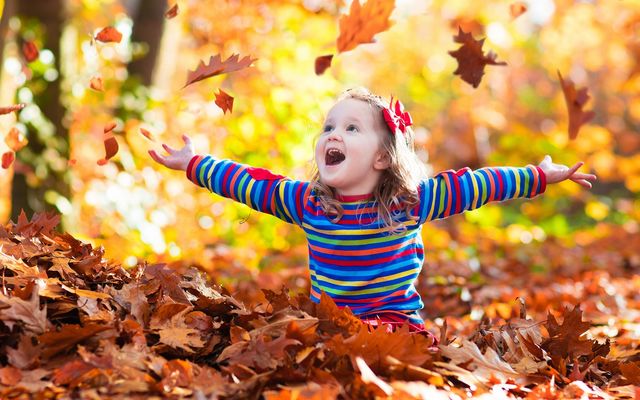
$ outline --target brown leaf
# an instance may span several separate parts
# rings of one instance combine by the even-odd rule
[[[252,368],[256,368],[260,370],[266,370],[275,368],[279,365],[284,365],[285,361],[285,356],[284,352],[287,347],[291,345],[300,345],[299,341],[282,336],[275,339],[267,340],[264,336],[260,336],[250,341],[242,341],[229,346],[223,350],[217,360],[219,362],[227,360],[231,364],[240,364]]]
[[[361,374],[361,378],[364,383],[373,385],[380,392],[380,395],[385,396],[391,396],[393,393],[393,388],[387,383],[378,377],[369,367],[363,358],[357,356],[355,359],[356,368],[357,367]]]
[[[211,56],[208,64],[204,64],[202,60],[196,69],[188,72],[187,82],[184,87],[207,78],[226,73],[237,71],[248,67],[258,59],[252,59],[251,56],[246,56],[239,60],[239,54],[234,54],[224,61],[221,60],[220,54],[215,56]]]
[[[109,42],[114,42],[119,43],[122,38],[122,34],[117,30],[113,27],[109,26],[102,29],[95,37],[96,40],[106,43]]]
[[[6,352],[9,363],[10,364],[20,369],[29,369],[35,366],[38,362],[41,351],[41,346],[33,344],[32,335],[20,335],[20,337],[17,348],[6,347]]]
[[[44,347],[42,354],[43,358],[50,358],[59,353],[70,349],[79,343],[94,336],[98,333],[114,328],[108,325],[89,324],[82,326],[75,324],[66,324],[56,331],[50,331],[42,334],[37,338]]]
[[[183,360],[171,360],[162,366],[161,374],[162,378],[161,384],[166,388],[183,387],[189,387],[192,385],[194,377],[194,370],[192,365],[190,362]]]
[[[395,6],[395,0],[368,0],[364,5],[360,6],[360,0],[353,0],[350,9],[349,14],[341,16],[339,22],[339,28],[340,32],[337,41],[337,48],[339,53],[351,50],[360,44],[369,43],[373,43],[375,34],[385,31],[391,27],[389,18]]]
[[[179,11],[179,7],[177,3],[171,7],[165,14],[166,19],[171,19],[177,16]]]
[[[9,367],[0,368],[0,384],[11,387],[16,385],[20,382],[22,378],[22,374],[20,370],[11,366],[7,366]]]
[[[63,365],[62,367],[55,370],[52,379],[55,384],[60,385],[68,385],[72,387],[77,386],[82,381],[82,377],[96,368],[92,365],[82,360],[73,360]]]
[[[144,274],[149,277],[157,279],[160,285],[161,295],[170,297],[175,302],[181,303],[189,305],[191,304],[180,284],[180,276],[173,270],[163,263],[158,264],[148,265],[145,269]]]
[[[619,367],[622,374],[625,378],[630,383],[634,385],[640,386],[640,367],[637,363],[631,362],[627,362],[625,363],[620,363]]]
[[[0,292],[0,321],[10,328],[17,323],[23,325],[25,330],[38,334],[44,332],[48,325],[46,308],[40,308],[40,304],[38,292],[34,290],[30,300],[26,301],[16,297],[8,297]]]
[[[518,17],[527,11],[527,6],[525,2],[520,1],[516,1],[510,5],[510,13],[511,15],[514,19]]]
[[[467,340],[462,340],[461,346],[459,347],[453,345],[439,346],[442,355],[450,359],[453,365],[460,366],[472,372],[475,377],[485,382],[493,378],[498,378],[503,382],[518,375],[509,364],[502,360],[493,348],[488,347],[483,355],[476,344]]]
[[[593,341],[586,339],[581,339],[580,336],[590,328],[591,324],[589,321],[582,321],[582,311],[577,304],[571,311],[566,307],[563,312],[563,318],[562,326],[558,324],[554,316],[549,312],[546,327],[550,337],[541,344],[542,348],[549,352],[551,356],[559,356],[563,358],[573,358],[591,354]]]
[[[227,111],[232,112],[234,98],[225,92],[221,89],[219,89],[219,93],[214,94],[216,98],[215,100],[215,104],[219,106],[223,111],[226,114]]]
[[[10,106],[0,107],[0,115],[8,114],[9,113],[23,109],[26,105],[22,103]]]
[[[574,83],[569,79],[564,81],[559,71],[557,72],[563,92],[569,115],[569,124],[568,128],[569,138],[572,140],[576,138],[581,126],[593,119],[596,113],[592,111],[584,111],[583,108],[590,98],[587,88],[576,89]]]
[[[92,77],[90,81],[90,88],[97,91],[103,91],[104,87],[102,78],[99,76],[94,76],[96,77]]]
[[[315,71],[316,75],[322,75],[331,65],[332,60],[333,58],[333,54],[329,54],[329,55],[320,56],[316,58],[315,63]]]
[[[22,52],[24,57],[28,64],[36,60],[39,56],[39,51],[37,47],[34,42],[30,41],[25,41],[22,46]]]
[[[119,149],[117,141],[112,132],[115,127],[116,127],[116,123],[111,123],[107,124],[104,128],[104,135],[103,139],[105,148],[105,158],[97,161],[98,165],[105,165],[108,161],[110,159],[116,155]]]
[[[454,71],[454,75],[460,75],[463,80],[468,83],[477,88],[484,74],[484,69],[486,65],[506,65],[506,62],[496,62],[497,55],[490,51],[486,56],[483,52],[482,47],[485,39],[475,40],[471,33],[466,33],[459,27],[457,36],[454,36],[454,41],[463,45],[458,50],[452,51],[448,53],[458,61],[458,68]]]
[[[8,151],[2,154],[2,168],[5,169],[9,168],[14,161],[15,159],[15,153],[12,151]]]
[[[144,128],[140,128],[140,133],[148,139],[154,142],[155,142],[155,139],[151,133],[151,132]]]
[[[9,148],[15,152],[19,151],[21,149],[28,144],[28,141],[24,135],[16,127],[12,127],[9,132],[5,137],[5,142]]]
[[[332,298],[323,291],[321,294],[320,302],[316,306],[316,314],[320,322],[319,325],[319,330],[329,333],[343,332],[349,335],[354,335],[362,329],[363,324],[361,320],[353,314],[348,307],[340,308],[336,305]]]

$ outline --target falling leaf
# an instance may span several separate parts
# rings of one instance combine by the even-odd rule
[[[215,104],[219,106],[223,111],[226,114],[227,111],[232,112],[234,98],[225,92],[221,89],[219,89],[219,93],[214,94],[216,98],[215,100]]]
[[[395,0],[368,0],[364,5],[360,6],[360,0],[353,0],[350,9],[349,14],[341,16],[339,22],[339,28],[340,32],[337,41],[337,46],[338,52],[345,52],[350,50],[361,44],[374,42],[374,36],[378,33],[385,31],[391,27],[389,18],[395,6]]]
[[[315,63],[315,71],[316,75],[322,75],[331,65],[332,60],[333,56],[334,55],[331,54],[322,56],[316,58]]]
[[[96,77],[91,78],[90,83],[90,88],[97,91],[103,91],[103,81],[101,77],[100,76],[96,76]]]
[[[5,142],[12,151],[16,152],[18,151],[28,144],[28,141],[21,131],[14,127],[12,127],[9,132],[5,137]]]
[[[77,164],[77,160],[75,159],[69,159],[68,162],[68,166],[75,166]]]
[[[497,55],[490,51],[486,56],[483,52],[482,47],[485,39],[477,40],[473,39],[472,33],[464,33],[460,27],[457,35],[453,37],[455,42],[462,44],[460,48],[454,51],[449,51],[449,54],[457,60],[458,64],[458,68],[454,71],[454,75],[460,75],[463,80],[468,83],[477,88],[484,73],[484,69],[486,65],[506,65],[506,62],[496,62]]]
[[[111,123],[106,124],[103,129],[103,132],[106,134],[112,131],[117,127],[117,123],[113,122],[109,122]]]
[[[25,60],[29,63],[34,61],[38,58],[39,54],[39,51],[37,47],[34,42],[30,41],[26,41],[23,43],[22,50]]]
[[[2,168],[5,169],[9,168],[10,165],[14,162],[15,158],[15,154],[13,151],[9,151],[2,154]]]
[[[527,11],[527,4],[521,1],[518,1],[513,3],[510,6],[510,13],[512,17],[514,19],[518,17]]]
[[[0,108],[0,115],[6,114],[23,109],[26,105],[22,103],[14,105],[11,106],[1,107]]]
[[[148,139],[155,142],[155,140],[151,132],[144,128],[140,128],[140,133]]]
[[[208,65],[201,61],[196,69],[188,72],[187,82],[184,87],[207,78],[226,73],[237,71],[248,67],[258,59],[252,59],[251,56],[246,56],[239,60],[239,54],[234,54],[224,61],[221,61],[221,56],[219,54],[215,56],[211,56]]]
[[[590,98],[587,88],[576,89],[574,83],[569,79],[564,81],[559,71],[557,72],[563,92],[569,115],[569,124],[568,128],[569,138],[572,140],[576,138],[581,126],[585,124],[594,118],[596,112],[590,111],[584,111],[583,108]]]
[[[122,38],[122,34],[116,29],[113,27],[109,26],[102,29],[95,37],[96,41],[100,41],[105,43],[110,42],[120,43]]]
[[[113,122],[108,124],[104,128],[104,135],[103,139],[105,148],[105,158],[97,161],[97,164],[101,166],[106,165],[109,159],[113,157],[117,154],[119,147],[117,141],[112,132],[118,124]]]
[[[176,17],[179,11],[179,7],[177,3],[172,7],[165,13],[165,17],[168,19],[172,19],[172,18]]]

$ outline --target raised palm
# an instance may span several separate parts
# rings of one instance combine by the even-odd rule
[[[579,184],[584,187],[591,188],[592,184],[591,182],[597,179],[596,175],[577,172],[577,170],[585,163],[581,161],[571,167],[565,166],[567,165],[553,163],[550,156],[547,154],[538,166],[542,169],[546,176],[546,180],[547,184],[557,183],[568,179]]]

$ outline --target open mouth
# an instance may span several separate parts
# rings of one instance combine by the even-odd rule
[[[345,156],[340,150],[333,148],[329,149],[328,149],[325,155],[325,164],[329,166],[337,165],[338,164],[345,160]]]

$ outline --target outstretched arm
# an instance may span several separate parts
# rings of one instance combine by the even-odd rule
[[[255,168],[228,160],[215,159],[211,156],[196,155],[189,137],[183,134],[184,147],[180,149],[174,149],[164,143],[162,146],[168,154],[163,156],[152,150],[148,152],[153,160],[169,168],[186,172],[187,178],[196,184],[224,197],[229,198],[247,205],[255,210],[273,215],[289,223],[302,224],[303,203],[309,192],[309,182],[294,181],[279,175],[275,175],[265,169]]]
[[[565,180],[570,180],[577,183],[586,188],[592,188],[592,183],[590,182],[597,180],[596,175],[577,172],[578,170],[585,163],[581,161],[575,164],[571,167],[565,166],[567,165],[553,163],[550,156],[546,155],[538,167],[545,173],[547,180],[547,184],[551,184],[561,182]]]

